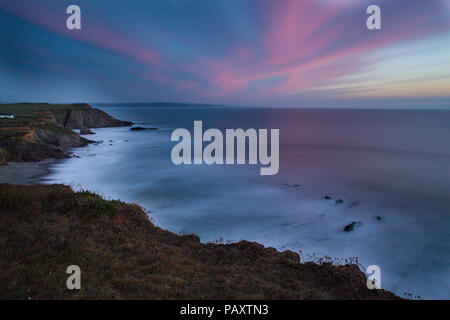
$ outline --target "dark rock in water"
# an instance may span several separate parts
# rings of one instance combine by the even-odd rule
[[[149,128],[145,127],[133,127],[129,130],[136,131],[151,130],[157,130],[157,128],[152,128],[154,127]]]
[[[356,223],[357,222],[353,222],[349,224],[350,225],[345,226],[343,230],[347,232],[351,231],[353,230]]]
[[[300,185],[297,184],[293,185],[293,187],[300,187],[298,186]]]
[[[325,198],[323,199],[330,200],[331,198],[331,197],[327,195],[323,197]]]
[[[376,219],[377,220],[379,221],[382,220],[381,216],[377,216]]]
[[[96,134],[89,129],[91,128],[86,127],[82,127],[80,130],[80,135],[94,134]]]
[[[357,227],[361,225],[361,224],[360,220],[359,222],[353,221],[353,222],[345,226],[343,230],[346,232],[349,232],[353,230],[355,226],[356,227]]]
[[[334,202],[337,204],[339,204],[343,203],[343,200],[341,199],[339,199]]]

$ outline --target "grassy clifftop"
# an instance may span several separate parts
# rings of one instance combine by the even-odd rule
[[[397,299],[392,293],[382,290],[369,290],[365,285],[365,275],[354,265],[336,266],[329,264],[300,263],[298,255],[290,251],[282,252],[254,243],[243,241],[233,244],[202,244],[196,236],[179,236],[154,226],[140,207],[117,201],[109,201],[89,192],[76,193],[66,186],[58,185],[46,186],[42,185],[26,186],[2,184],[0,190],[0,299],[78,299],[82,298],[169,299],[281,299]],[[70,291],[66,287],[66,267],[76,264],[81,268],[81,290]]]

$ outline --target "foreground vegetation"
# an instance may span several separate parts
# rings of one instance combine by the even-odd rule
[[[356,265],[335,266],[331,264],[300,263],[298,254],[288,251],[281,253],[272,248],[265,248],[261,245],[244,241],[232,244],[202,244],[196,235],[179,236],[154,226],[140,207],[117,201],[108,201],[90,192],[75,192],[63,185],[41,185],[27,186],[0,184],[0,298],[7,299],[166,299],[394,299],[398,297],[383,290],[368,290],[365,284],[366,278]],[[70,265],[78,265],[81,269],[81,289],[71,291],[66,288],[67,273],[66,268]]]

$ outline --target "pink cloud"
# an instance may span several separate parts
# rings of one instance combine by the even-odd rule
[[[313,1],[284,0],[275,2],[267,10],[267,28],[261,38],[263,52],[254,52],[249,48],[240,48],[230,52],[238,52],[226,58],[200,62],[200,73],[214,88],[207,93],[211,96],[223,96],[247,90],[253,82],[278,77],[283,80],[269,88],[260,89],[258,94],[288,94],[324,84],[337,78],[357,72],[371,63],[367,55],[375,51],[397,43],[439,32],[445,29],[442,25],[433,23],[434,18],[438,12],[434,10],[419,12],[420,16],[412,18],[408,21],[399,21],[390,24],[390,30],[378,33],[366,31],[364,21],[358,24],[362,27],[354,29],[346,16],[349,4],[342,5]],[[247,53],[242,56],[239,52]],[[359,5],[357,9],[363,8]]]
[[[285,95],[320,86],[344,76],[356,73],[372,63],[368,57],[371,52],[412,39],[423,37],[449,29],[448,23],[437,22],[440,7],[435,4],[430,6],[414,1],[414,12],[388,12],[385,29],[381,31],[370,32],[365,27],[365,4],[359,1],[281,0],[269,2],[267,6],[263,5],[263,10],[255,10],[261,17],[261,22],[251,45],[239,39],[227,44],[229,48],[226,53],[205,54],[201,52],[194,52],[188,63],[183,59],[179,61],[164,50],[164,45],[133,37],[133,30],[112,29],[101,23],[89,27],[89,31],[70,32],[64,28],[64,20],[57,20],[49,14],[50,10],[42,11],[37,4],[31,2],[25,11],[12,1],[5,4],[5,9],[24,19],[55,33],[117,54],[143,65],[137,76],[148,82],[155,81],[166,85],[176,91],[189,92],[208,97],[224,97],[237,94],[256,95]],[[183,33],[175,33],[170,35],[172,41],[182,43],[184,47],[193,47],[202,40],[195,37],[183,37]],[[392,2],[379,1],[386,6]],[[176,51],[178,46],[174,45],[170,50]],[[164,30],[164,35],[170,34],[169,30]],[[216,40],[211,38],[211,47]],[[261,5],[256,0],[253,5]]]

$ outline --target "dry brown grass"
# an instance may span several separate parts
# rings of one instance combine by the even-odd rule
[[[258,244],[244,241],[233,244],[201,244],[196,236],[179,236],[154,226],[140,207],[116,201],[107,201],[89,192],[74,193],[69,187],[60,185],[45,186],[41,185],[25,186],[2,184],[0,188],[0,298],[5,299],[235,299],[395,299],[394,294],[381,290],[368,290],[365,285],[365,276],[355,265],[337,266],[330,264],[299,263],[298,255],[289,251],[282,253]],[[66,267],[73,264],[80,266],[82,290],[69,291],[66,287]]]

